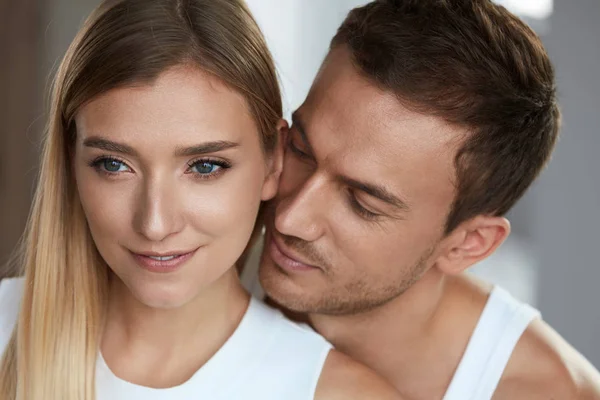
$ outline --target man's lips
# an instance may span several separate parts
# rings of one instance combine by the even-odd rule
[[[314,271],[320,269],[318,266],[312,265],[305,261],[300,257],[297,256],[290,250],[279,240],[276,237],[272,236],[269,245],[269,252],[273,261],[284,270],[292,272],[301,272]]]

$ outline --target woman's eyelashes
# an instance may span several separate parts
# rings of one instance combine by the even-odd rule
[[[194,174],[196,178],[205,180],[215,178],[223,174],[226,170],[230,169],[233,165],[229,162],[224,160],[219,160],[207,158],[201,158],[203,159],[192,160],[188,165],[188,169],[186,173]]]
[[[124,173],[132,172],[132,169],[123,161],[115,157],[111,156],[102,156],[98,157],[91,161],[89,165],[94,168],[98,172],[107,176],[115,176]]]
[[[201,158],[190,161],[187,165],[185,173],[192,176],[196,179],[206,180],[216,178],[232,167],[231,163],[225,160],[209,158]],[[133,169],[124,161],[114,156],[101,156],[92,160],[89,165],[102,175],[113,178],[125,173],[132,173]]]

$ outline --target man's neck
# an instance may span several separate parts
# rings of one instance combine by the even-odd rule
[[[422,279],[401,295],[385,305],[361,314],[347,316],[311,315],[310,319],[313,326],[339,350],[362,362],[386,378],[409,398],[434,398],[444,393],[460,360],[487,299],[487,289],[479,287],[466,277],[448,277],[433,268],[425,274]]]

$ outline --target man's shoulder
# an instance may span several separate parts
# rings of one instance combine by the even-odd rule
[[[385,380],[363,365],[355,361],[349,357],[332,349],[326,361],[320,378],[317,387],[314,400],[365,400],[369,399],[392,400],[402,400],[400,394]]]
[[[546,323],[539,319],[532,322],[521,338],[514,351],[493,400],[499,400],[521,398],[546,400],[550,399],[563,400],[600,400],[600,373],[580,354]]]

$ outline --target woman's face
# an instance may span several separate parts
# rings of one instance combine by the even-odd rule
[[[243,97],[209,74],[190,67],[177,67],[164,72],[153,85],[115,89],[99,96],[81,108],[76,116],[77,134],[74,167],[78,190],[91,233],[99,252],[112,270],[140,302],[155,308],[174,308],[187,303],[216,281],[234,265],[250,238],[261,200],[270,199],[276,193],[278,172],[273,159],[264,155],[258,130]]]

